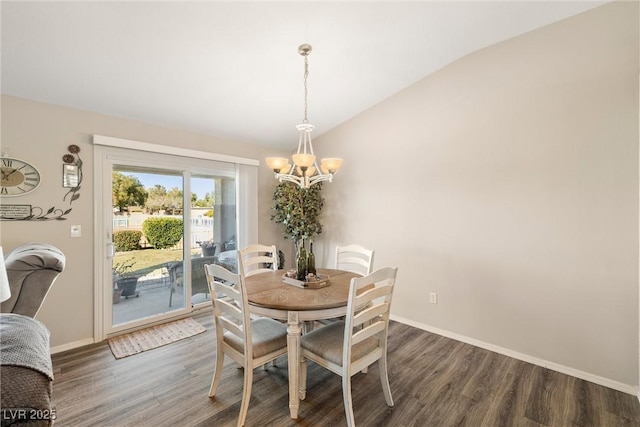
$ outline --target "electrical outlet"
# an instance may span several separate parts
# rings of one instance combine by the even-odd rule
[[[432,291],[429,295],[429,299],[430,303],[435,304],[437,304],[437,293],[433,292]]]

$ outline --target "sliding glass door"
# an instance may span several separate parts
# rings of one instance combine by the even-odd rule
[[[210,263],[234,263],[238,232],[236,164],[138,152],[133,150],[107,149],[101,160],[103,172],[102,217],[106,219],[101,225],[105,239],[103,263],[103,291],[104,334],[108,335],[187,313],[199,305],[210,306],[210,296],[203,265]]]
[[[182,269],[184,256],[185,212],[183,204],[184,183],[182,171],[117,164],[112,165],[113,256],[110,260],[113,273],[112,326],[133,322],[163,314],[184,307],[184,291],[172,297],[173,305],[168,304],[167,289],[172,290],[181,285],[176,282],[175,272]]]

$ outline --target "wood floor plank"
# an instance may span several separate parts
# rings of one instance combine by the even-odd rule
[[[515,418],[517,413],[515,409],[516,403],[517,388],[518,386],[517,377],[512,374],[507,374],[503,379],[500,387],[494,392],[494,396],[489,404],[482,423],[483,425],[487,425],[492,422],[497,426],[504,426],[515,425]]]
[[[387,407],[381,388],[378,364],[374,363],[367,374],[359,373],[352,378],[354,413],[358,426],[428,427],[453,426],[486,427],[503,426],[533,427],[578,426],[640,426],[640,404],[635,396],[629,395],[392,321],[389,334],[389,377],[395,407]],[[209,330],[204,333],[146,352],[116,360],[105,342],[53,355],[54,377],[53,402],[57,412],[56,426],[93,427],[236,426],[242,394],[243,373],[229,358],[225,362],[221,381],[216,397],[209,398],[208,393],[215,362],[215,330],[210,312],[194,317]],[[255,369],[252,394],[245,426],[289,427],[294,426],[346,426],[340,377],[312,363],[308,365],[307,398],[300,403],[299,419],[290,420],[288,405],[288,373],[287,358],[278,359],[277,367]]]

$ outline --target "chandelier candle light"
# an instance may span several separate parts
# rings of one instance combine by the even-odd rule
[[[313,48],[308,44],[302,44],[298,49],[299,54],[304,57],[304,116],[303,123],[296,126],[300,134],[297,153],[292,156],[293,162],[292,166],[287,158],[282,158],[272,157],[266,158],[266,162],[269,168],[273,170],[277,179],[281,182],[288,181],[295,183],[302,188],[307,188],[316,183],[323,181],[332,181],[334,175],[341,167],[343,160],[339,158],[322,158],[320,167],[318,167],[311,140],[311,132],[315,127],[308,122],[307,115],[307,100],[308,56]]]

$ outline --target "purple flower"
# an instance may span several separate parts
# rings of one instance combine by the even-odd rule
[[[211,240],[206,240],[208,241],[203,241],[199,242],[200,247],[204,249],[209,249],[214,248],[216,247],[215,243]]]

